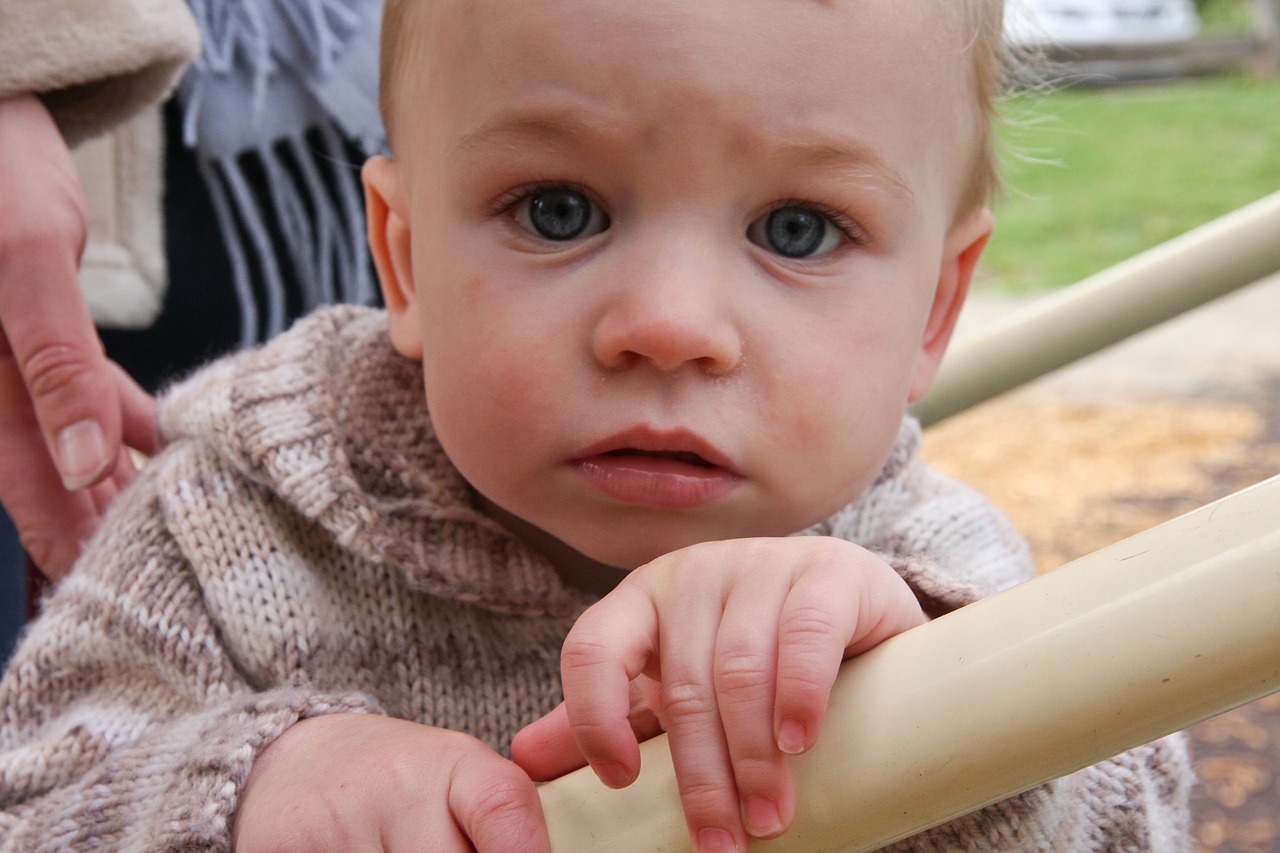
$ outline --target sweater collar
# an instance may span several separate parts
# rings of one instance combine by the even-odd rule
[[[201,373],[166,394],[161,425],[167,440],[191,437],[210,445],[244,476],[264,486],[306,518],[323,527],[339,545],[363,559],[394,566],[416,589],[500,612],[536,616],[567,616],[581,611],[594,597],[562,583],[549,560],[476,508],[470,486],[445,455],[427,415],[420,365],[396,354],[390,343],[384,313],[345,305],[317,311],[262,348],[246,351]],[[914,459],[921,435],[915,420],[907,419],[875,485],[894,477]],[[805,532],[830,533],[841,513]]]

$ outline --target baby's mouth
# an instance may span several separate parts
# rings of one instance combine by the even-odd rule
[[[573,469],[596,491],[612,499],[627,503],[665,509],[690,510],[719,502],[737,489],[743,482],[743,477],[731,467],[732,462],[712,445],[690,433],[680,432],[661,433],[653,430],[640,429],[616,436],[585,450],[583,455],[572,461]]]
[[[640,457],[671,460],[693,466],[705,468],[712,468],[719,467],[695,453],[682,451],[659,451],[643,450],[635,448],[620,448],[600,455],[604,457]]]

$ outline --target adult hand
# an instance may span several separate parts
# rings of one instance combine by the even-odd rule
[[[363,851],[393,853],[430,850],[445,853],[551,853],[541,805],[532,781],[513,764],[469,735],[398,719],[373,715],[337,714],[300,721],[273,742],[256,761],[242,794],[233,829],[233,848],[239,853],[317,853]]]
[[[67,572],[110,500],[135,473],[124,444],[152,454],[156,448],[155,403],[118,366],[107,360],[78,284],[78,267],[86,236],[84,205],[79,180],[66,145],[43,103],[32,94],[0,101],[0,500],[16,523],[23,546],[41,569],[55,580]]]

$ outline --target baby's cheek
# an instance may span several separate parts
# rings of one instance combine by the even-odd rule
[[[805,416],[792,418],[793,432],[790,445],[779,443],[779,447],[797,447],[795,462],[797,476],[794,487],[799,493],[799,500],[810,506],[815,522],[821,520],[859,498],[882,467],[897,437],[901,416],[869,404],[855,405],[834,390],[825,401],[817,401]]]

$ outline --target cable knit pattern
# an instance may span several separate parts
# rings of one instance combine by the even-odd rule
[[[77,569],[51,596],[0,681],[0,851],[226,850],[240,793],[256,755],[298,719],[341,711],[387,714],[469,732],[502,752],[517,730],[559,702],[558,651],[564,635],[591,598],[562,584],[550,564],[473,508],[468,487],[440,450],[425,410],[419,366],[393,353],[381,313],[347,307],[322,310],[270,344],[212,365],[169,392],[161,407],[168,447],[117,500]],[[805,533],[847,537],[881,554],[906,578],[927,610],[935,616],[1031,576],[1026,549],[1000,515],[972,491],[929,470],[918,460],[919,427],[909,418],[880,476],[858,503]],[[1181,740],[1174,737],[973,813],[889,848],[896,851],[1011,850],[1188,850],[1186,802],[1191,778]]]

